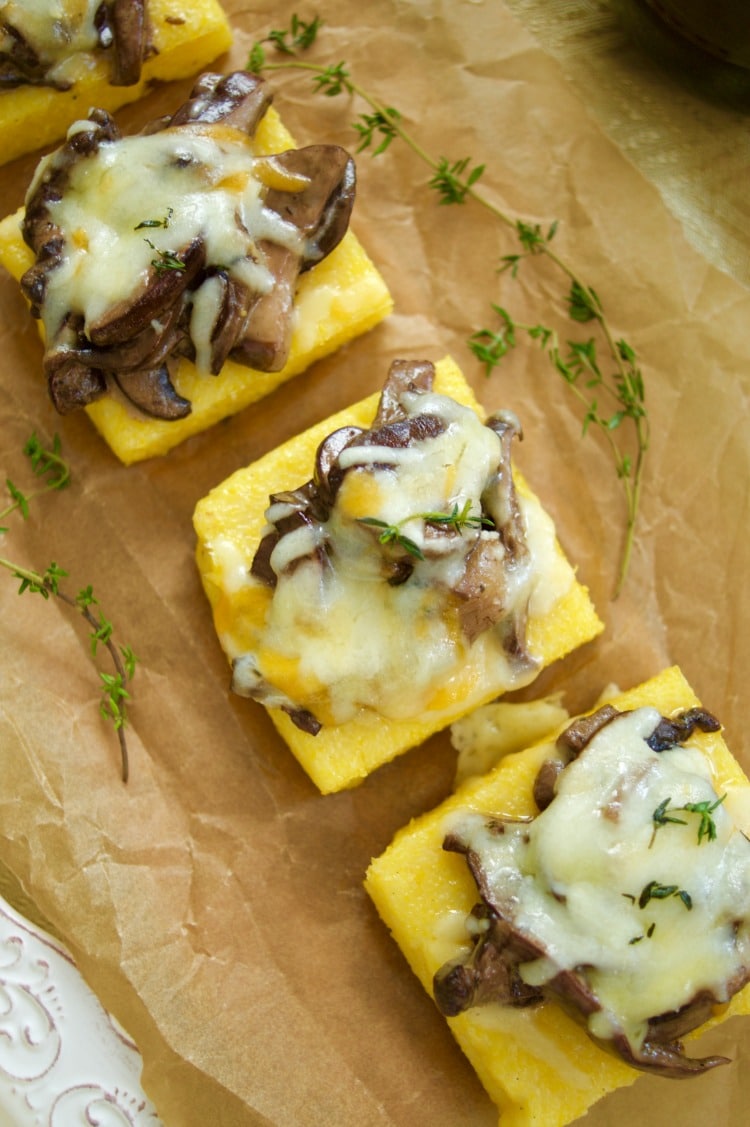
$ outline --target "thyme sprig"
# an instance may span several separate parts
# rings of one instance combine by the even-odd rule
[[[514,278],[525,260],[541,255],[554,264],[567,283],[566,312],[575,324],[592,323],[601,335],[607,364],[598,357],[593,339],[567,343],[564,355],[552,331],[542,326],[525,327],[530,337],[539,341],[557,373],[574,392],[584,408],[583,434],[594,428],[604,435],[614,458],[617,475],[623,486],[626,509],[626,526],[614,594],[619,596],[629,572],[641,499],[645,461],[650,439],[643,378],[634,350],[625,340],[618,338],[611,327],[598,294],[579,277],[576,270],[557,253],[553,245],[558,223],[552,223],[547,229],[504,211],[477,187],[487,167],[468,158],[432,157],[406,128],[399,110],[382,102],[354,80],[345,61],[325,66],[298,57],[315,43],[323,21],[318,17],[306,22],[293,15],[289,29],[274,31],[255,43],[249,55],[248,69],[256,73],[291,69],[309,72],[315,90],[330,98],[343,94],[363,100],[369,111],[360,113],[353,127],[360,138],[357,153],[370,148],[372,156],[382,155],[395,139],[402,141],[431,171],[429,187],[438,194],[441,204],[462,205],[472,200],[515,234],[519,249],[501,257],[499,272],[509,271]],[[470,338],[469,347],[491,373],[517,341],[509,317],[502,313],[499,331],[480,329]],[[626,422],[630,424],[634,455],[623,449],[612,435]],[[269,62],[265,45],[270,44],[285,56],[283,61]],[[600,408],[599,397],[613,400],[612,411]]]
[[[450,512],[429,511],[409,516],[394,524],[372,517],[357,518],[358,523],[380,529],[378,542],[382,544],[397,544],[416,559],[423,560],[425,556],[418,544],[400,531],[403,526],[413,520],[420,520],[427,524],[431,524],[449,528],[459,534],[463,528],[491,529],[495,527],[493,521],[483,514],[471,514],[472,501],[468,498],[460,509],[455,503]]]
[[[92,658],[96,659],[101,645],[107,650],[114,672],[98,670],[101,691],[99,711],[114,726],[120,747],[122,780],[127,783],[129,775],[129,757],[125,730],[127,723],[127,705],[130,700],[129,685],[135,674],[137,659],[130,646],[115,645],[113,624],[104,615],[90,585],[71,595],[61,587],[61,580],[68,578],[68,572],[53,561],[42,572],[23,566],[1,555],[0,566],[19,581],[18,594],[36,593],[46,600],[54,597],[82,616],[89,626],[89,637]],[[25,521],[29,516],[30,501],[48,492],[65,488],[70,483],[70,468],[62,456],[59,437],[55,435],[51,448],[45,447],[35,433],[22,448],[30,462],[33,473],[43,484],[30,491],[23,491],[6,477],[6,486],[10,501],[0,512],[1,521],[16,511]],[[0,527],[0,535],[8,532],[7,527]]]

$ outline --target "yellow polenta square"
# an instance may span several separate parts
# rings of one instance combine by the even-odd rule
[[[375,415],[379,398],[376,394],[314,426],[253,464],[234,473],[198,503],[193,519],[198,541],[197,560],[204,588],[212,606],[219,641],[230,631],[235,639],[242,638],[245,623],[248,634],[263,621],[270,594],[261,584],[237,581],[247,574],[265,526],[265,514],[270,494],[296,488],[311,477],[318,445],[332,432],[348,424],[368,428]],[[268,709],[276,726],[307,774],[324,794],[355,785],[378,767],[420,743],[467,711],[459,692],[438,720],[416,716],[408,722],[387,720],[369,715],[339,725],[325,726],[314,736],[299,730],[282,710]],[[531,616],[527,630],[528,646],[543,668],[594,637],[603,629],[588,596],[556,543],[556,565],[568,570],[566,591],[542,617]],[[447,358],[437,364],[434,390],[482,413],[470,387],[453,361]],[[485,703],[503,691],[489,670],[482,688]],[[520,477],[516,482],[520,492],[533,497]]]
[[[416,975],[431,995],[434,972],[460,953],[463,936],[455,923],[464,919],[479,897],[463,856],[442,850],[446,817],[459,808],[514,818],[537,813],[531,790],[538,769],[553,749],[556,732],[549,740],[503,759],[488,775],[469,780],[437,809],[417,819],[400,832],[386,851],[371,863],[366,879],[367,891]],[[595,1102],[613,1090],[633,1083],[640,1073],[595,1045],[579,1024],[551,1001],[540,1007],[516,1009],[495,1004],[470,1009],[448,1020],[453,1033],[499,1111],[502,1127],[561,1127],[583,1115]],[[623,712],[650,705],[666,716],[699,705],[695,695],[679,669],[673,666],[637,688],[613,696],[610,701]],[[750,798],[750,784],[719,734],[696,733],[692,738],[710,762],[716,792],[731,794],[738,809]],[[750,986],[735,995],[722,1015],[701,1027],[707,1029],[730,1015],[750,1013]],[[687,1035],[686,1040],[694,1039],[702,1030]]]
[[[143,63],[139,83],[129,86],[114,86],[109,81],[110,63],[106,56],[88,61],[79,79],[67,91],[41,86],[24,86],[0,92],[0,163],[6,163],[25,153],[42,148],[62,138],[71,124],[88,113],[90,107],[95,106],[111,112],[142,97],[155,81],[175,81],[195,74],[228,50],[232,41],[232,32],[227,18],[218,0],[195,0],[187,5],[176,0],[150,0],[149,15],[154,51]]]
[[[282,371],[262,373],[228,359],[218,376],[200,375],[189,360],[182,360],[173,381],[177,392],[192,401],[192,412],[184,418],[170,421],[143,417],[110,394],[84,408],[117,457],[126,465],[165,453],[179,443],[261,399],[319,359],[375,326],[392,311],[392,300],[386,285],[350,228],[330,255],[299,277],[295,300],[295,326],[288,359]],[[0,263],[18,279],[33,263],[33,255],[20,236],[21,211],[0,221]],[[255,155],[267,155],[293,148],[295,142],[272,107],[266,112],[251,142]]]

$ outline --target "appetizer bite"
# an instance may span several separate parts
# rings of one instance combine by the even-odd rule
[[[507,1124],[565,1125],[585,1113],[602,1095],[634,1081],[640,1070],[672,1078],[693,1077],[726,1062],[726,1058],[688,1053],[681,1040],[730,1015],[750,1012],[750,861],[747,816],[750,785],[721,738],[719,722],[702,708],[678,668],[671,669],[566,726],[559,735],[505,759],[487,776],[468,781],[438,809],[414,821],[368,869],[366,888],[411,966],[437,1004]]]
[[[228,20],[217,0],[196,0],[187,6],[171,0],[4,0],[0,7],[0,161],[4,163],[59,140],[90,104],[112,111],[143,96],[153,81],[171,81],[186,78],[202,69],[228,49],[232,38]]]
[[[194,517],[198,564],[222,647],[232,665],[232,689],[265,705],[286,742],[321,792],[335,791],[351,785],[480,704],[532,681],[543,667],[597,635],[603,626],[557,543],[554,528],[535,496],[512,470],[510,447],[520,428],[517,418],[502,411],[483,422],[478,404],[457,366],[447,358],[442,363],[394,361],[382,392],[321,423],[223,482],[198,504]]]
[[[123,136],[109,113],[98,109],[72,127],[64,144],[41,161],[27,193],[24,213],[0,225],[0,260],[15,272],[45,335],[44,369],[52,402],[61,414],[84,407],[116,454],[126,463],[164,452],[177,442],[248,405],[347,340],[371,327],[390,311],[391,301],[384,283],[347,227],[356,195],[353,158],[336,145],[312,145],[297,150],[270,109],[271,96],[265,81],[243,71],[227,75],[203,74],[187,102],[170,117],[153,122],[137,135]]]

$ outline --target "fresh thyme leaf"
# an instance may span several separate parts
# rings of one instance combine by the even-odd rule
[[[717,838],[717,829],[715,821],[712,816],[715,811],[725,800],[726,793],[712,802],[708,800],[692,803],[688,803],[679,807],[674,807],[669,815],[666,812],[672,799],[667,798],[653,811],[654,834],[662,826],[670,823],[684,825],[688,824],[685,819],[674,817],[674,813],[691,813],[700,815],[697,833],[697,842],[699,846],[704,840],[713,841]]]
[[[157,228],[168,228],[173,215],[173,208],[169,207],[165,216],[161,219],[146,219],[138,223],[134,228],[135,231],[142,229]]]
[[[425,512],[418,515],[426,523],[449,526],[458,532],[463,527],[488,528],[495,528],[494,521],[482,514],[474,514],[470,512],[472,505],[471,499],[467,499],[459,512],[458,504],[454,504],[450,513],[438,512]]]
[[[597,294],[592,288],[584,286],[578,279],[573,279],[568,296],[568,311],[572,320],[580,322],[587,322],[595,319],[599,319],[602,315],[602,306]]]
[[[696,813],[700,815],[697,837],[699,846],[705,838],[710,841],[716,840],[717,834],[716,824],[712,816],[713,812],[725,801],[726,793],[712,803],[707,800],[699,802],[685,804],[681,809],[689,813]]]
[[[474,333],[468,343],[469,350],[485,365],[485,375],[489,377],[510,349],[516,346],[515,324],[508,311],[499,305],[493,304],[492,308],[500,320],[500,327],[495,331],[484,328]]]
[[[24,520],[28,519],[29,513],[29,505],[27,496],[19,489],[14,485],[10,478],[6,478],[6,486],[9,494]]]
[[[329,97],[334,97],[344,92],[351,92],[350,75],[343,61],[323,69],[313,80],[315,86],[318,91]]]
[[[357,522],[381,530],[378,539],[381,544],[397,544],[415,558],[424,560],[424,553],[416,542],[401,532],[402,525],[414,520],[420,520],[427,524],[448,526],[458,533],[463,527],[495,529],[494,521],[483,514],[471,514],[472,501],[467,498],[460,510],[456,503],[450,512],[436,511],[421,512],[405,518],[397,524],[391,524],[378,518],[370,517],[357,518]]]
[[[361,114],[359,122],[355,122],[353,126],[360,136],[360,143],[355,151],[360,152],[370,147],[378,133],[382,138],[378,146],[373,150],[372,155],[377,156],[386,151],[393,140],[398,137],[397,124],[401,118],[400,113],[391,106],[383,110],[379,110],[371,114]]]
[[[681,900],[687,910],[692,910],[692,900],[688,892],[675,885],[666,885],[653,880],[644,887],[638,898],[638,906],[642,909],[653,900],[664,900],[675,896]]]
[[[365,517],[358,519],[358,523],[382,529],[378,538],[379,543],[384,545],[394,543],[404,549],[407,553],[420,560],[425,558],[417,543],[401,532],[399,525],[390,524],[376,518]]]
[[[467,157],[451,163],[447,158],[441,157],[437,163],[437,168],[429,183],[429,187],[436,191],[440,197],[440,204],[462,204],[473,187],[483,174],[485,170],[485,165],[480,165],[470,168],[470,158]]]
[[[161,250],[149,239],[145,237],[145,241],[156,253],[157,257],[151,260],[151,265],[159,272],[170,270],[182,271],[186,269],[186,265],[174,252],[167,250]]]
[[[307,50],[315,41],[319,30],[322,25],[321,17],[316,16],[310,21],[302,20],[295,12],[291,17],[290,26],[286,29],[270,31],[266,41],[272,43],[278,52],[289,55],[294,55],[299,50]]]

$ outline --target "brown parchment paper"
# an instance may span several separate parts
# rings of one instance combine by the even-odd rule
[[[11,517],[2,553],[37,568],[56,560],[70,572],[73,589],[92,583],[120,638],[140,655],[130,725],[131,782],[119,781],[116,742],[101,719],[86,630],[58,605],[18,594],[7,574],[0,584],[0,857],[42,914],[70,944],[85,976],[143,1049],[145,1084],[168,1127],[203,1125],[490,1127],[496,1113],[433,1006],[378,920],[361,887],[366,866],[410,817],[439,803],[451,787],[455,757],[445,734],[380,771],[354,791],[322,798],[303,774],[258,706],[229,696],[227,672],[193,562],[192,507],[216,482],[302,428],[378,387],[393,356],[456,356],[488,409],[503,405],[518,411],[525,429],[517,461],[557,522],[560,538],[607,623],[605,636],[544,675],[534,692],[563,687],[570,710],[588,706],[607,682],[632,685],[671,663],[679,662],[704,702],[721,717],[736,755],[750,769],[745,693],[748,670],[748,397],[750,294],[692,250],[656,192],[595,125],[557,67],[500,3],[389,1],[366,5],[331,0],[316,55],[327,64],[347,59],[357,80],[399,110],[424,147],[434,155],[486,163],[483,189],[502,208],[546,227],[557,218],[556,246],[599,293],[615,327],[641,354],[654,437],[630,579],[620,600],[611,602],[625,514],[609,455],[598,439],[580,437],[581,419],[565,389],[536,352],[522,348],[489,380],[465,348],[468,334],[491,321],[490,301],[506,305],[519,319],[555,321],[562,283],[535,261],[512,280],[495,272],[500,256],[517,248],[503,228],[471,204],[449,209],[426,189],[427,169],[398,144],[376,160],[362,154],[354,226],[392,288],[397,310],[387,323],[255,407],[157,460],[124,469],[81,415],[55,417],[40,377],[41,347],[14,282],[0,278],[0,470],[21,486],[26,480],[22,446],[31,431],[60,434],[75,475],[71,488],[34,504],[28,523]],[[727,1050],[738,1062],[684,1086],[646,1077],[599,1105],[588,1119],[599,1126],[625,1120],[741,1123],[750,1093],[750,1031],[730,1023],[705,1040],[708,1051]],[[312,96],[305,76],[273,76],[277,106],[300,143],[326,140],[354,146],[350,121],[364,106]],[[288,23],[295,4],[227,2],[237,44],[220,69],[243,64],[253,39]],[[32,156],[0,170],[2,213],[17,207],[37,159]],[[187,93],[187,83],[121,113],[123,124],[137,126]]]

